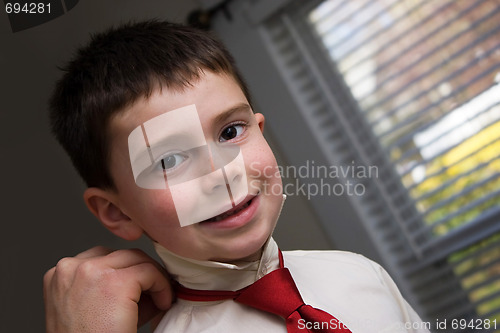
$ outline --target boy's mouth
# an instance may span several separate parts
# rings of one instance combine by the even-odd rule
[[[213,217],[200,222],[201,223],[219,222],[226,219],[231,217],[236,216],[241,212],[248,208],[252,203],[254,199],[257,196],[247,196],[244,200],[234,207],[225,212]]]

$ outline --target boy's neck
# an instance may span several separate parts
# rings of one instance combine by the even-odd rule
[[[274,240],[270,238],[254,257],[250,257],[228,263],[215,261],[203,261],[182,257],[172,253],[160,245],[155,243],[155,247],[158,254],[164,263],[167,270],[173,278],[187,288],[211,290],[217,289],[224,290],[237,290],[251,284],[264,275],[278,268],[279,266],[278,247]]]
[[[210,260],[210,261],[237,265],[238,263],[247,262],[254,262],[260,260],[262,256],[264,248],[267,245],[268,241],[266,241],[266,242],[258,251],[254,253],[249,256],[242,258],[230,260],[222,259],[214,259]]]

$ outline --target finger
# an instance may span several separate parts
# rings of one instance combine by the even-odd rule
[[[166,310],[170,308],[173,298],[173,292],[171,286],[170,281],[164,272],[160,271],[155,264],[147,262],[148,263],[143,263],[123,269],[120,273],[126,275],[124,278],[129,278],[129,276],[133,276],[141,291],[148,293],[153,301],[156,307],[161,310]],[[129,296],[134,302],[138,303],[140,298],[140,294],[130,294]]]
[[[97,246],[82,252],[75,256],[75,258],[84,259],[92,258],[102,256],[108,255],[110,253],[114,251],[110,249],[102,246]]]
[[[107,265],[113,268],[118,269],[126,268],[144,263],[148,263],[152,264],[158,268],[156,269],[163,271],[163,267],[152,258],[140,249],[126,249],[122,250],[118,250],[109,254],[104,258],[99,259],[101,260],[105,260]]]

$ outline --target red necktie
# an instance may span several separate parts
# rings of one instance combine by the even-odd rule
[[[298,290],[288,269],[283,267],[283,259],[281,251],[279,252],[280,264],[280,268],[266,275],[249,286],[236,291],[198,290],[186,288],[177,283],[176,288],[176,295],[178,298],[192,301],[216,301],[228,299],[232,299],[237,302],[268,312],[281,316],[285,319],[288,333],[320,332],[331,333],[351,333],[351,331],[338,320],[327,312],[317,309],[305,304]],[[303,327],[311,328],[310,330]]]

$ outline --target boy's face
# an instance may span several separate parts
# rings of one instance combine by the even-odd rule
[[[262,134],[264,119],[262,115],[253,113],[244,94],[232,77],[206,71],[200,78],[182,91],[165,88],[158,90],[147,99],[141,99],[111,120],[111,172],[117,188],[115,203],[129,219],[131,223],[166,248],[179,255],[200,260],[232,260],[256,256],[274,228],[282,203],[281,181],[274,156]],[[151,158],[150,176],[141,179],[140,158],[136,158],[132,148],[140,138],[153,141],[149,144],[153,149],[154,141],[165,142],[169,148],[158,149],[157,155],[150,148],[148,158]],[[199,223],[191,212],[199,211],[203,221]],[[222,200],[219,194],[228,197],[229,203]],[[176,145],[186,146],[180,149],[171,148]],[[197,145],[204,149],[188,149]]]

